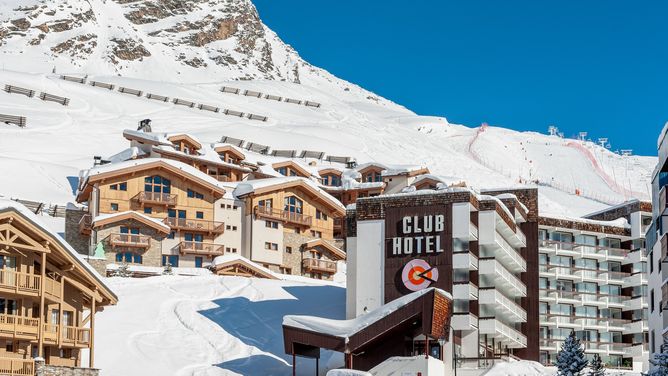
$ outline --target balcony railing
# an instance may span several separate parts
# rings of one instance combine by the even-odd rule
[[[86,328],[82,328],[74,326],[62,326],[62,332],[63,334],[61,339],[64,344],[68,345],[77,346],[77,347],[81,346],[86,347],[90,345],[90,329]]]
[[[0,271],[0,291],[9,291],[17,294],[22,293],[35,294],[39,294],[41,276],[13,271],[14,270],[5,269]]]
[[[188,219],[182,218],[166,217],[163,222],[167,225],[174,229],[191,231],[200,232],[205,232],[211,234],[222,234],[225,229],[224,223],[211,221],[200,219]]]
[[[114,233],[109,236],[109,242],[112,247],[122,247],[145,248],[149,248],[151,239],[149,236],[133,234],[126,234]]]
[[[256,216],[263,217],[280,221],[299,225],[304,226],[312,226],[312,216],[306,216],[300,213],[292,212],[284,210],[276,209],[271,207],[263,206],[256,206],[254,210]]]
[[[583,303],[589,303],[593,304],[597,303],[604,304],[623,304],[632,298],[628,296],[613,295],[593,293],[572,291],[566,291],[551,289],[539,289],[539,297],[545,299],[573,300]]]
[[[92,217],[90,214],[86,214],[81,217],[81,218],[79,222],[79,230],[80,234],[87,235],[91,234],[92,228]]]
[[[182,254],[190,254],[212,256],[218,256],[224,254],[224,246],[210,243],[188,241],[184,241],[179,244],[179,252]]]
[[[48,277],[43,280],[45,280],[45,284],[44,289],[46,295],[54,299],[59,299],[62,295],[62,283]]]
[[[177,195],[173,194],[154,192],[139,192],[133,199],[142,205],[147,204],[153,204],[171,206],[175,206],[177,203]]]
[[[24,359],[4,358],[0,358],[0,375],[7,376],[35,376],[35,365],[33,359]]]
[[[335,261],[331,261],[322,259],[310,258],[303,258],[303,265],[304,269],[308,272],[313,271],[324,272],[334,274],[337,270],[337,265]]]
[[[566,255],[586,257],[594,257],[607,258],[611,257],[615,259],[622,259],[627,256],[629,250],[605,246],[563,242],[548,240],[540,240],[540,247],[548,249],[553,252],[562,253]]]
[[[2,314],[0,317],[0,335],[5,335],[10,334],[14,337],[20,337],[37,338],[39,326],[39,318],[31,318],[14,315],[8,315]]]

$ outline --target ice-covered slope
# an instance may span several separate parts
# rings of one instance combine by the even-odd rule
[[[329,154],[356,157],[359,162],[375,161],[397,164],[425,164],[434,174],[460,178],[479,188],[493,188],[525,184],[540,185],[542,211],[577,216],[633,197],[649,199],[648,184],[655,158],[622,157],[597,146],[535,133],[521,133],[496,127],[472,128],[448,123],[444,118],[420,116],[306,63],[261,22],[252,3],[247,0],[66,0],[0,0],[0,58],[5,69],[0,72],[0,84],[11,84],[71,98],[67,107],[0,91],[0,114],[27,116],[28,127],[0,126],[0,171],[13,179],[0,179],[0,194],[24,199],[60,203],[72,200],[78,170],[91,167],[93,155],[109,156],[128,146],[121,136],[122,129],[135,128],[139,119],[152,118],[155,132],[189,132],[210,143],[225,135],[265,144],[278,149],[319,150]],[[86,85],[63,81],[50,72],[54,66],[57,72],[87,74],[92,79],[163,95],[269,117],[267,122],[252,121],[136,97]],[[323,104],[318,108],[219,92],[222,85],[285,97],[309,100]],[[80,44],[83,35],[88,45]],[[118,43],[123,38],[135,41]]]
[[[291,375],[292,358],[284,352],[281,323],[285,314],[302,314],[341,319],[345,317],[345,290],[335,285],[282,281],[237,277],[203,276],[191,277],[163,276],[143,279],[111,278],[107,280],[119,298],[118,306],[108,307],[96,317],[96,366],[102,368],[102,376],[187,375]],[[321,359],[321,371],[342,365],[343,357],[325,350]],[[313,360],[298,358],[299,375],[312,375],[315,366]]]

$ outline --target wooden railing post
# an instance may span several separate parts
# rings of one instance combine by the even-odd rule
[[[92,295],[91,300],[92,298],[91,309],[91,314],[90,312],[91,317],[90,321],[91,323],[90,327],[89,340],[89,367],[94,369],[94,341],[95,321],[96,299],[96,297]]]
[[[41,269],[40,273],[41,277],[40,290],[40,306],[38,340],[38,356],[43,358],[44,354],[43,349],[44,325],[45,311],[44,307],[45,299],[45,291],[44,287],[46,278],[46,252],[43,252],[41,259]]]

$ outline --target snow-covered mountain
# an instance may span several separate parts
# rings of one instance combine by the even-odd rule
[[[128,145],[121,135],[122,129],[135,128],[139,119],[152,118],[154,132],[190,132],[204,141],[215,142],[225,135],[265,144],[277,149],[320,150],[332,155],[356,157],[359,162],[376,161],[391,164],[424,164],[435,174],[463,180],[479,189],[526,184],[540,186],[542,211],[576,216],[631,198],[649,199],[648,181],[656,159],[647,157],[622,157],[594,144],[533,133],[522,133],[495,127],[472,128],[448,123],[445,118],[421,116],[305,62],[299,55],[262,23],[251,0],[0,0],[0,82],[71,98],[68,106],[0,91],[0,114],[27,116],[29,126],[21,129],[10,125],[0,127],[0,171],[16,179],[0,179],[0,194],[24,199],[62,203],[73,199],[73,187],[80,169],[90,167],[93,155],[110,156]],[[58,79],[63,72],[152,93],[269,117],[265,123],[152,100]],[[319,108],[221,92],[222,86],[321,103]]]

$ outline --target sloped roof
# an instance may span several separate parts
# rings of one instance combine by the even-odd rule
[[[103,278],[90,264],[83,259],[83,256],[76,251],[59,235],[44,224],[40,218],[23,205],[12,200],[0,198],[0,214],[11,211],[15,213],[40,231],[42,236],[49,238],[51,244],[55,244],[57,248],[63,251],[66,257],[74,262],[84,274],[85,277],[99,287],[103,297],[107,298],[110,304],[115,304],[118,300],[118,298],[108,285],[104,283]]]
[[[145,215],[145,214],[134,211],[125,211],[123,212],[99,215],[92,219],[92,223],[93,227],[98,227],[113,223],[131,219],[138,221],[166,234],[170,233],[170,227],[157,219]]]
[[[307,249],[316,247],[321,246],[323,247],[337,256],[342,260],[346,260],[346,253],[342,250],[330,243],[322,239],[315,239],[309,241],[305,243]]]
[[[256,276],[269,279],[279,279],[272,271],[244,257],[237,254],[228,254],[216,257],[213,261],[211,266],[215,273],[217,273],[223,269],[232,266],[239,265],[251,271]]]

